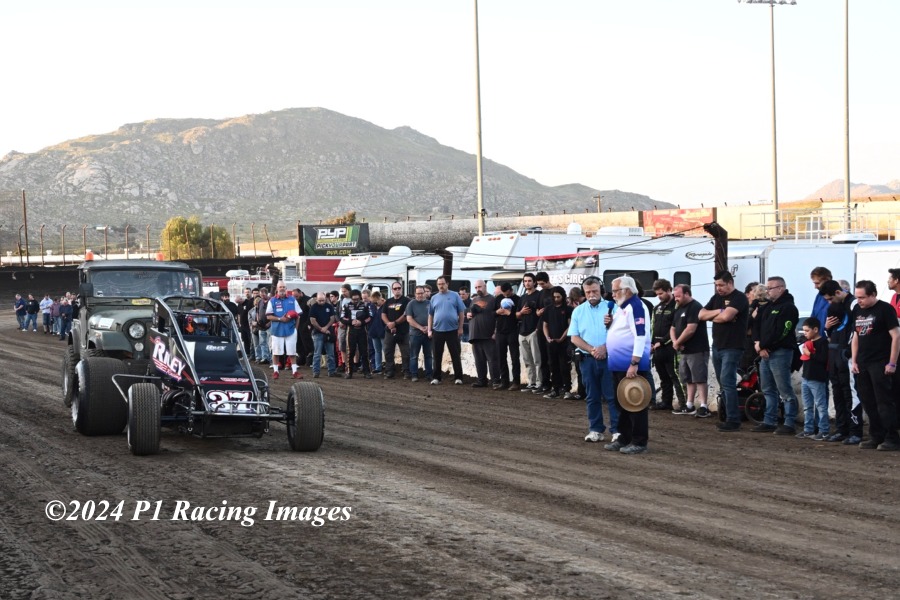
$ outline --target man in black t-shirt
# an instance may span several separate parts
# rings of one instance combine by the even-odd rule
[[[549,366],[551,379],[551,390],[543,396],[551,400],[571,393],[571,368],[567,353],[569,341],[568,330],[571,318],[572,310],[566,302],[566,293],[564,288],[557,286],[552,289],[552,304],[546,308],[542,319],[543,323],[543,335],[548,347]]]
[[[708,378],[709,344],[706,322],[699,319],[699,314],[703,306],[693,298],[690,286],[686,284],[680,284],[674,287],[673,295],[677,306],[674,312],[670,334],[673,349],[678,352],[678,361],[680,381],[687,387],[686,399],[679,399],[680,408],[673,410],[673,414],[686,415],[699,414],[694,404],[695,397],[699,397],[700,407],[708,416]]]
[[[525,364],[528,384],[521,390],[540,394],[541,386],[541,354],[538,340],[541,336],[540,319],[537,312],[540,307],[540,291],[536,290],[535,275],[527,272],[523,277],[524,291],[517,306],[518,332],[522,360]]]
[[[714,371],[725,399],[726,421],[717,425],[720,432],[731,432],[740,430],[741,420],[737,390],[737,372],[744,349],[749,304],[745,295],[734,287],[734,280],[730,272],[722,271],[715,275],[715,293],[699,314],[699,320],[713,322],[712,334],[713,342],[712,355]]]
[[[684,391],[675,366],[676,353],[672,346],[670,331],[673,321],[676,304],[670,282],[664,278],[654,281],[653,290],[657,297],[659,302],[652,310],[652,343],[651,349],[655,368],[659,377],[662,401],[649,407],[653,409],[672,410],[674,397],[677,396],[680,407],[686,404]]]
[[[541,363],[539,375],[541,388],[540,391],[533,390],[533,393],[549,393],[551,389],[550,360],[548,352],[548,347],[546,339],[542,334],[543,318],[546,309],[553,305],[553,287],[550,281],[548,273],[542,271],[535,274],[535,281],[540,292],[537,314],[541,319],[541,323],[538,326],[539,333],[537,337]]]
[[[498,300],[496,310],[496,333],[495,337],[500,374],[500,380],[501,388],[516,391],[520,390],[521,378],[521,368],[518,333],[518,321],[516,317],[516,309],[520,299],[513,291],[512,285],[508,282],[503,282],[500,286],[501,296]],[[510,376],[510,361],[513,369]]]
[[[406,315],[406,309],[410,299],[402,294],[402,284],[398,282],[393,282],[391,287],[393,296],[385,302],[381,318],[385,325],[385,333],[383,346],[384,352],[384,378],[393,379],[395,375],[395,353],[399,346],[403,377],[409,379],[409,326]]]
[[[869,419],[869,440],[860,443],[860,449],[900,450],[900,436],[898,436],[896,363],[900,352],[900,329],[896,312],[890,304],[877,299],[877,288],[872,281],[862,280],[856,283],[855,296],[858,303],[851,313],[851,320],[854,324],[855,332],[851,342],[851,371],[856,374],[857,392]]]

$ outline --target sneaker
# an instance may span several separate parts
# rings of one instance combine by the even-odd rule
[[[839,433],[835,433],[828,437],[825,441],[830,442],[841,442],[845,440],[845,436],[842,433],[838,432]]]
[[[829,435],[821,432],[817,434],[811,439],[814,441],[826,441],[829,439]]]
[[[877,446],[877,450],[882,451],[896,451],[900,450],[900,444],[890,441],[886,440]]]
[[[862,441],[860,436],[853,435],[843,440],[843,445],[859,445]]]
[[[373,377],[374,376],[370,373],[365,373],[364,375],[364,379],[372,379]]]
[[[276,380],[279,378],[279,372],[277,371],[273,371],[273,379]]]
[[[798,439],[811,439],[815,437],[815,433],[811,432],[808,433],[804,431],[799,433],[794,436]]]
[[[410,380],[410,381],[414,383],[419,381],[419,378],[416,376],[412,376]]]
[[[292,374],[293,379],[302,379],[303,377],[303,375],[298,371],[294,371]]]
[[[780,425],[775,429],[774,434],[777,435],[795,435],[796,431],[795,427],[791,427],[784,425]]]
[[[618,452],[622,449],[622,445],[616,440],[608,444],[604,445],[604,449],[608,451]]]
[[[728,421],[717,424],[717,430],[720,432],[735,432],[739,431],[741,427],[740,423]]]
[[[695,407],[691,406],[684,406],[673,410],[671,414],[680,415],[695,415],[697,411]]]
[[[708,418],[712,415],[707,407],[700,406],[696,411],[695,417],[700,418]]]
[[[532,392],[534,388],[534,386],[530,384],[527,385],[520,388],[521,393],[522,392]]]
[[[566,392],[564,396],[563,395],[563,399],[567,400],[571,400],[575,399],[575,394],[574,394],[570,392]]]
[[[320,377],[320,373],[314,373],[313,376],[313,378],[318,378]]]
[[[647,449],[647,447],[633,444],[631,444],[620,449],[619,452],[623,454],[632,455],[644,453]]]
[[[544,398],[549,399],[555,399],[559,397],[559,393],[555,390],[553,390],[543,396]]]
[[[338,377],[338,374],[335,372],[329,372],[328,375],[329,378]]]
[[[776,431],[777,427],[774,425],[763,423],[758,424],[758,425],[751,429],[752,432],[763,433],[770,433]]]
[[[877,449],[880,445],[879,443],[871,439],[866,441],[859,443],[859,448],[864,449]]]
[[[433,379],[430,381],[430,385],[440,385],[441,381],[437,379]]]
[[[584,441],[587,442],[597,443],[604,440],[604,434],[600,432],[591,431],[585,436]]]
[[[463,383],[462,379],[456,379],[454,382],[455,385],[462,385]]]
[[[472,389],[473,388],[484,388],[488,387],[486,383],[478,382],[476,382],[471,384]]]
[[[344,374],[344,378],[347,379],[352,379],[352,373],[350,372],[348,372]]]
[[[509,391],[521,391],[519,384],[512,383],[507,389]]]
[[[538,395],[542,395],[545,393],[549,392],[549,390],[546,392],[541,387],[537,386],[533,388],[532,387],[531,392],[534,394]]]
[[[574,394],[573,395],[573,399],[578,401],[583,399],[581,395],[577,393],[576,393]]]
[[[509,386],[509,384],[497,383],[492,385],[492,389],[497,391],[501,391],[506,390]]]

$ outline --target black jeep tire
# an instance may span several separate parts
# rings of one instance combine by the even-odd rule
[[[86,357],[106,357],[106,354],[104,350],[93,348],[91,348],[84,351],[83,356]]]
[[[309,452],[318,450],[322,443],[324,438],[325,409],[323,392],[317,384],[309,382],[299,382],[292,385],[289,392],[287,402],[287,434],[289,443],[292,450]]]
[[[160,447],[161,411],[160,392],[153,383],[136,383],[129,389],[127,435],[127,441],[129,449],[133,455],[142,456],[158,454]]]
[[[64,353],[62,361],[62,393],[64,406],[68,408],[72,406],[72,401],[76,393],[77,380],[76,369],[78,357],[74,347],[68,344]]]
[[[756,392],[744,400],[744,409],[747,419],[754,424],[759,424],[763,422],[766,408],[766,399],[763,392]]]
[[[120,434],[127,423],[127,404],[112,381],[112,376],[125,373],[125,365],[117,359],[88,357],[81,360],[76,367],[77,389],[72,401],[72,418],[75,429],[80,433],[88,436]]]

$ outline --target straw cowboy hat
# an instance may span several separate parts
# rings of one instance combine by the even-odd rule
[[[648,406],[651,400],[652,390],[649,381],[644,377],[640,375],[630,379],[626,378],[621,380],[617,387],[617,398],[620,405],[623,409],[629,412],[640,412]]]

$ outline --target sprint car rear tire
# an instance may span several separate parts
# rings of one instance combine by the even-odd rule
[[[79,433],[90,436],[120,434],[127,423],[127,405],[112,380],[112,376],[126,372],[125,365],[117,359],[107,358],[87,357],[78,362],[76,369],[77,388],[71,404],[73,425]]]
[[[255,379],[264,381],[267,386],[269,382],[268,379],[267,372],[260,367],[253,365],[251,367],[253,376]]]
[[[322,390],[317,384],[310,382],[299,382],[293,384],[290,389],[287,400],[287,434],[289,443],[292,450],[309,452],[318,450],[324,440],[324,427],[325,415],[324,396]]]
[[[127,435],[127,441],[129,449],[133,455],[140,456],[158,454],[160,447],[161,411],[160,392],[153,383],[136,383],[129,389]]]
[[[78,360],[77,354],[73,346],[69,345],[64,352],[62,364],[62,387],[63,403],[67,408],[71,407],[73,398],[75,397],[77,381],[76,380],[76,367]]]

